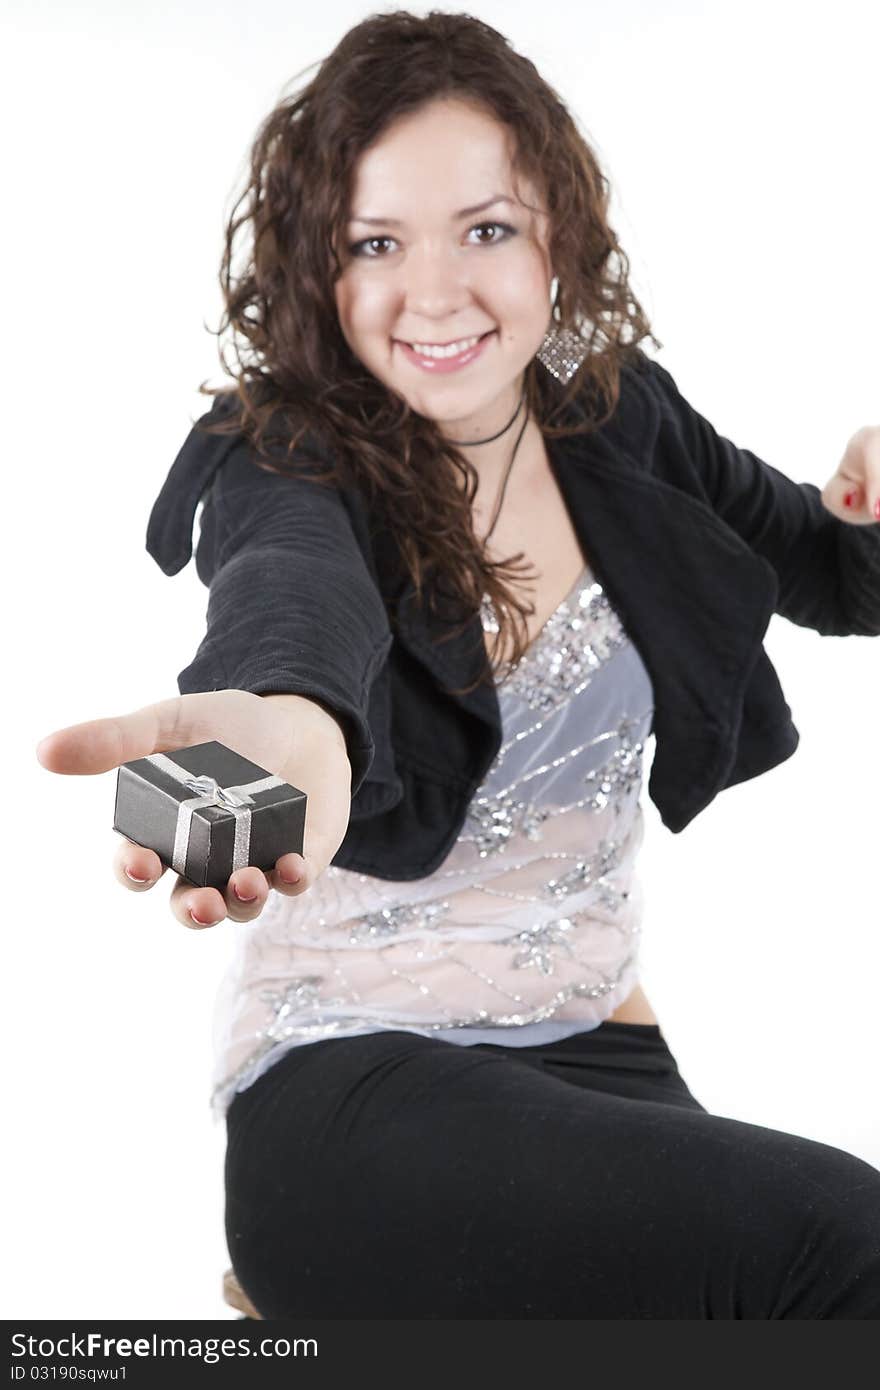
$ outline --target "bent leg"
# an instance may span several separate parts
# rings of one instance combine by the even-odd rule
[[[880,1316],[880,1173],[862,1160],[822,1143],[681,1106],[583,1089],[509,1057],[396,1031],[297,1047],[232,1103],[226,1164],[227,1240],[237,1276],[263,1317],[498,1318],[871,1318]]]

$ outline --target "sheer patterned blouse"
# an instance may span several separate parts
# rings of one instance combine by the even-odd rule
[[[644,747],[653,725],[653,692],[648,672],[601,585],[588,567],[530,645],[521,662],[497,687],[503,732],[501,748],[471,803],[457,841],[441,867],[422,880],[394,882],[331,866],[302,897],[288,898],[272,890],[259,919],[235,926],[234,953],[215,1005],[213,1114],[221,1118],[236,1092],[245,1089],[293,1047],[324,1039],[390,1029],[411,1031],[462,1044],[532,1045],[598,1027],[637,984],[642,898],[634,862],[643,837],[642,788]]]

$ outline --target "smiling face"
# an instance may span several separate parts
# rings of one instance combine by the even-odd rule
[[[339,249],[343,270],[334,287],[340,326],[350,349],[372,374],[404,398],[415,412],[438,422],[450,438],[468,439],[506,422],[518,402],[524,368],[537,352],[549,325],[551,268],[547,251],[548,219],[535,187],[513,173],[511,133],[491,116],[460,100],[442,99],[396,121],[360,158],[356,170],[346,239]]]

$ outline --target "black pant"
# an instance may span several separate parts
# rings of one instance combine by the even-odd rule
[[[231,1104],[227,1117],[226,1234],[235,1274],[262,1317],[387,1318],[871,1319],[880,1316],[880,1171],[840,1148],[707,1112],[686,1087],[658,1026],[606,1022],[598,1028],[546,1046],[461,1045],[396,1030],[296,1046]]]

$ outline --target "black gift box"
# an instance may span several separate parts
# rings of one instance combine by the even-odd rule
[[[212,741],[165,753],[157,753],[122,764],[118,770],[113,829],[140,845],[154,850],[165,864],[197,886],[212,886],[225,893],[231,873],[250,864],[262,870],[272,870],[281,854],[302,852],[307,795],[219,742]]]

